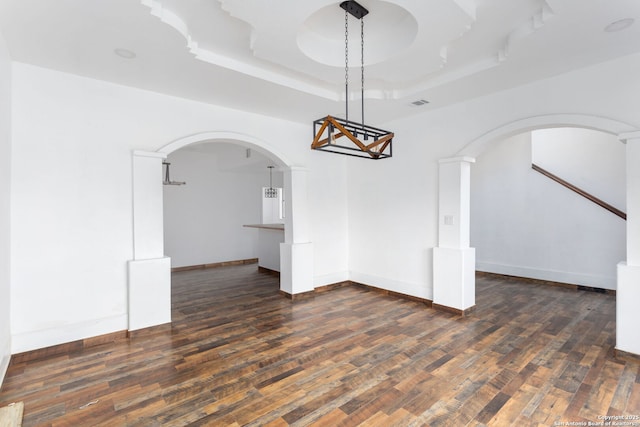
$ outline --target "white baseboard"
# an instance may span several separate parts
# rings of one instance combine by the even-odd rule
[[[11,353],[16,354],[20,353],[75,341],[124,330],[127,330],[128,322],[128,318],[126,314],[106,318],[89,320],[81,323],[64,325],[60,327],[14,334],[11,338]]]
[[[398,293],[423,299],[433,300],[433,287],[426,284],[421,284],[405,282],[387,278],[367,274],[355,271],[350,271],[350,276],[349,280],[366,285]]]
[[[314,278],[314,288],[330,285],[337,283],[343,282],[349,280],[349,271],[341,271],[324,275],[316,276]]]
[[[593,287],[612,290],[616,289],[617,279],[615,275],[611,276],[604,276],[549,270],[538,269],[527,267],[507,265],[480,261],[476,261],[476,271],[507,275],[542,280]]]

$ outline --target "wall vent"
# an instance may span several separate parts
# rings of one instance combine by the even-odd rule
[[[422,99],[418,99],[420,100],[413,101],[411,104],[415,106],[421,106],[429,103],[429,101]]]

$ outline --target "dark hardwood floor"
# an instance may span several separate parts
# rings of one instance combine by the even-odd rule
[[[256,264],[173,273],[173,323],[169,328],[37,360],[12,362],[0,394],[0,407],[17,400],[25,403],[24,425],[81,426],[242,426],[352,426],[356,425],[439,426],[550,426],[578,422],[604,423],[604,416],[640,416],[640,364],[634,360],[619,360],[613,357],[615,334],[615,296],[481,276],[477,281],[477,311],[464,318],[427,308],[424,304],[386,295],[357,286],[343,287],[292,303],[278,294],[277,278],[257,271]]]

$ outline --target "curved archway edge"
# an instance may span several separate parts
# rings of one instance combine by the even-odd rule
[[[596,130],[612,134],[618,136],[625,133],[631,132],[636,130],[633,126],[627,123],[604,117],[578,114],[553,114],[547,115],[533,116],[513,121],[493,129],[473,139],[460,150],[455,156],[461,156],[476,157],[495,143],[501,140],[520,133],[537,129],[559,127],[576,127]]]
[[[166,155],[192,144],[208,142],[228,142],[233,143],[254,149],[276,161],[280,166],[289,167],[293,166],[286,156],[277,149],[265,141],[251,135],[230,131],[211,131],[194,134],[177,139],[157,150],[158,153]]]

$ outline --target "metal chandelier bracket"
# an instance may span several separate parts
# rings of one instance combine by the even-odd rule
[[[171,163],[164,161],[163,161],[162,165],[165,166],[165,173],[163,183],[163,185],[185,185],[186,183],[187,182],[181,181],[172,181],[170,177],[170,165]]]
[[[341,2],[340,7],[345,10],[345,119],[333,117],[329,115],[314,121],[314,139],[311,145],[311,149],[326,151],[334,153],[377,160],[392,157],[392,141],[395,133],[366,125],[364,121],[364,23],[363,18],[370,12],[354,0]],[[349,98],[348,81],[348,22],[349,14],[360,20],[361,34],[361,123],[354,122],[349,120],[348,102]]]

